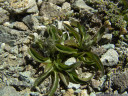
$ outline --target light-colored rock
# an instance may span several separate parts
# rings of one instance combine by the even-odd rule
[[[88,12],[93,11],[91,10],[95,10],[94,9],[85,4],[86,3],[82,0],[75,0],[74,4],[73,2],[73,7],[77,9],[83,9]]]
[[[80,88],[80,84],[76,84],[69,82],[68,88],[75,88],[76,89]]]
[[[118,61],[118,57],[119,57],[118,53],[113,49],[109,49],[104,55],[102,55],[101,59],[100,59],[103,64],[103,65],[108,66],[112,66],[117,65]]]
[[[48,0],[48,2],[59,5],[65,2],[65,0]]]
[[[65,60],[65,65],[69,65],[69,66],[75,63],[76,61],[77,60],[73,57],[69,58],[66,62]]]
[[[8,86],[5,87],[1,89],[0,90],[0,96],[21,96],[19,92],[16,91],[14,87]]]
[[[5,7],[10,11],[14,13],[12,14],[16,14],[29,13],[34,13],[38,12],[38,10],[35,0],[8,0],[8,7],[6,3],[4,6]]]
[[[108,44],[101,46],[106,49],[114,49],[115,47],[115,45],[113,44]]]
[[[9,21],[9,14],[10,16],[9,12],[1,8],[0,9],[0,24],[4,24],[2,23]]]
[[[13,28],[14,28],[25,31],[26,30],[28,30],[28,27],[22,22],[17,22],[19,21],[15,22],[14,21]]]
[[[110,41],[112,40],[112,34],[105,34],[105,36],[104,34],[102,38],[106,39]]]
[[[64,4],[63,2],[62,8],[63,10],[70,11],[71,10],[71,6],[70,3],[66,2]]]

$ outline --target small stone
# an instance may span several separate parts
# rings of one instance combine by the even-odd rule
[[[103,64],[103,65],[108,66],[112,66],[117,65],[118,61],[118,57],[119,57],[118,53],[113,49],[109,49],[105,54],[101,56],[101,59],[100,59]]]
[[[80,88],[80,84],[76,84],[69,82],[68,88],[75,88],[76,89]]]
[[[66,2],[64,4],[63,2],[62,8],[63,10],[70,11],[71,10],[71,6],[70,3]]]
[[[95,79],[91,79],[92,83],[92,87],[98,89],[100,87],[101,83],[100,81]]]
[[[30,96],[40,96],[40,93],[38,92],[32,92],[31,91]]]
[[[5,47],[5,43],[2,43],[0,47],[2,48],[0,49],[4,49]]]
[[[38,25],[39,27],[39,22],[37,18],[33,15],[26,15],[28,16],[24,17],[22,21],[27,25],[29,29],[33,30],[34,28],[35,30]]]
[[[113,44],[108,44],[101,46],[106,49],[114,49],[115,47],[115,45]]]
[[[76,61],[77,60],[73,57],[69,58],[66,62],[65,60],[65,65],[68,65],[69,66],[75,63]]]
[[[92,93],[91,91],[90,96],[96,96],[96,95],[93,91]]]
[[[22,31],[28,30],[28,27],[22,22],[14,22],[13,27],[20,30],[24,30]]]
[[[75,0],[75,2],[73,4],[74,8],[77,9],[83,9],[88,12],[95,10],[94,9],[85,4],[86,3],[82,0]]]
[[[59,5],[65,2],[65,0],[48,0],[48,2]]]
[[[105,34],[105,36],[104,34],[102,38],[106,39],[110,41],[112,40],[112,34]]]

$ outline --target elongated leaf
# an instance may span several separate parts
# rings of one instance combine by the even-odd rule
[[[45,58],[37,52],[36,53],[35,49],[31,48],[28,50],[28,52],[32,57],[32,58],[38,62],[42,63],[43,62],[49,58]]]
[[[87,57],[89,57],[91,61],[93,61],[101,72],[102,72],[102,75],[104,75],[104,67],[99,58],[97,55],[91,52],[86,52]]]
[[[58,72],[54,71],[54,73],[53,84],[48,94],[48,96],[53,96],[58,86],[59,80]]]
[[[73,34],[79,44],[81,41],[81,39],[79,33],[70,26],[68,24],[64,24],[65,28],[68,30],[69,30],[70,33]]]
[[[69,82],[69,80],[67,76],[65,75],[64,74],[64,73],[59,72],[59,75],[61,79],[66,86],[68,86]]]
[[[80,23],[77,23],[77,24],[81,38],[82,42],[84,39],[85,29],[83,25],[80,25]]]
[[[59,44],[56,44],[55,47],[57,50],[63,53],[71,54],[76,53],[77,53],[77,49],[70,48],[70,47]]]
[[[44,69],[44,73],[51,69],[51,66],[53,66],[52,63],[48,63],[48,65],[47,63]]]
[[[34,82],[34,87],[39,86],[37,85],[41,84],[41,82],[43,82],[50,74],[53,70],[53,69],[52,65],[51,67],[48,71],[44,73],[36,79],[35,84]]]
[[[58,63],[60,64],[58,66],[62,69],[69,72],[70,71],[76,68],[82,64],[82,62],[80,61],[78,62],[77,62],[69,66],[62,63]]]
[[[76,40],[65,40],[64,45],[71,47],[78,47],[78,44],[74,41]]]
[[[89,81],[93,76],[93,75],[87,78],[82,78],[78,76],[78,74],[74,71],[76,70],[73,71],[69,73],[68,74],[73,82],[75,83],[84,84],[88,82],[86,81]]]

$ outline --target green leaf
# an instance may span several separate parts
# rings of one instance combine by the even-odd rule
[[[104,67],[100,60],[100,58],[95,54],[91,52],[86,52],[87,58],[89,57],[91,62],[92,61],[93,61],[101,72],[102,72],[102,75],[104,75]]]
[[[67,76],[63,74],[66,74],[64,73],[59,72],[59,75],[64,84],[67,86],[69,85],[69,80]]]
[[[39,76],[36,80],[34,84],[34,87],[39,86],[37,85],[41,84],[41,82],[43,82],[50,74],[53,70],[53,69],[52,65],[51,68],[46,72]]]
[[[65,40],[64,43],[64,45],[71,47],[78,47],[77,42],[76,44],[75,40]]]
[[[58,63],[60,64],[58,66],[65,71],[68,71],[69,72],[75,69],[80,66],[83,62],[79,61],[80,62],[77,62],[69,66],[62,63]]]
[[[84,84],[88,82],[86,81],[89,81],[93,76],[93,75],[87,78],[83,78],[79,77],[77,73],[74,71],[76,70],[73,71],[68,73],[68,74],[73,82],[75,83]]]
[[[81,39],[79,33],[70,26],[68,24],[64,24],[65,28],[69,31],[69,33],[73,34],[73,35],[76,39],[79,44],[81,41]]]
[[[59,81],[58,72],[54,71],[54,73],[53,84],[48,94],[48,96],[53,96],[58,86]]]
[[[37,52],[36,51],[35,49],[31,48],[28,50],[28,52],[32,57],[32,58],[38,62],[42,63],[43,62],[49,58],[45,58]]]
[[[104,34],[105,30],[105,26],[101,27],[99,31],[97,33],[92,39],[94,42],[95,43],[96,43],[101,39]]]
[[[44,69],[44,73],[48,71],[51,67],[52,66],[53,66],[51,62],[50,62],[47,64],[46,65]]]
[[[84,39],[85,29],[83,25],[80,25],[80,23],[77,23],[77,27],[78,27],[81,38],[82,42]]]
[[[77,53],[77,49],[70,48],[70,47],[59,44],[55,44],[55,48],[59,51],[63,53],[71,54],[76,53]]]
[[[47,30],[51,38],[55,41],[59,39],[58,30],[55,26],[49,26],[48,25]]]

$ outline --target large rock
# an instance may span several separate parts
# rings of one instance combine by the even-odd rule
[[[10,16],[9,12],[1,8],[0,9],[0,24],[2,24],[7,21],[9,21],[9,14]]]
[[[119,73],[118,73],[112,77],[112,81],[114,88],[114,89],[118,90],[119,93],[121,93],[128,89],[128,72],[126,71],[127,72]]]
[[[15,88],[14,88],[10,86],[7,86],[1,89],[0,90],[0,96],[22,96],[19,94],[20,93],[16,91]]]
[[[0,25],[0,42],[9,44],[10,46],[14,46],[15,42],[17,42],[18,39],[21,38],[22,35],[23,37],[26,32],[28,35],[29,31],[20,31],[12,29],[9,28],[4,26]]]
[[[10,11],[11,12],[16,14],[29,13],[34,13],[38,12],[38,10],[35,0],[7,0],[7,2],[3,4],[3,7]]]
[[[103,56],[102,54],[101,61],[103,64],[103,65],[108,66],[112,66],[117,65],[118,61],[118,57],[119,57],[118,53],[113,49],[109,49]]]
[[[61,7],[58,6],[52,3],[47,2],[43,2],[41,6],[39,14],[41,14],[39,15],[44,17],[42,18],[47,18],[48,20],[54,18],[58,16],[58,17],[63,15],[64,14],[66,13],[63,13]]]

